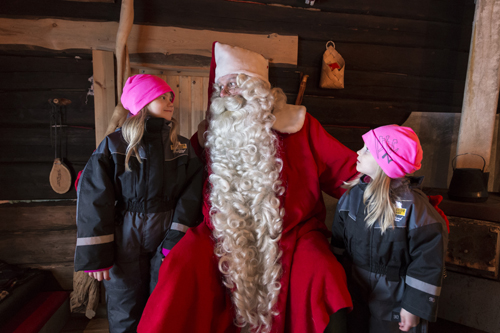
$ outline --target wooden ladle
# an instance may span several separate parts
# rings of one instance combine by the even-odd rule
[[[60,151],[61,147],[60,143],[61,139],[59,134],[62,132],[62,117],[60,107],[70,104],[72,102],[67,99],[54,99],[48,101],[52,106],[52,119],[54,124],[51,123],[51,130],[54,129],[55,147],[55,157],[52,169],[49,176],[50,185],[55,192],[59,194],[63,194],[69,191],[72,181],[70,172],[60,156]]]

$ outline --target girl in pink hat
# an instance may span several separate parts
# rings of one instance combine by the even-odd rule
[[[427,196],[418,188],[422,179],[412,178],[407,175],[421,168],[422,150],[418,137],[411,128],[394,125],[388,125],[371,130],[363,135],[364,147],[358,151],[357,169],[362,175],[359,180],[349,184],[350,188],[339,200],[332,228],[333,235],[332,242],[336,254],[342,254],[348,280],[348,285],[353,301],[353,310],[348,317],[348,330],[354,333],[387,333],[404,331],[427,332],[427,321],[436,321],[439,296],[441,291],[448,235],[445,221],[429,202]]]
[[[131,114],[121,128],[106,137],[92,155],[79,180],[77,210],[77,243],[75,257],[75,270],[88,272],[90,276],[100,281],[104,279],[110,332],[136,332],[138,323],[149,296],[156,284],[162,259],[183,236],[189,228],[198,224],[201,220],[202,165],[187,139],[178,135],[176,121],[172,118],[174,94],[166,82],[154,75],[136,75],[129,78],[124,87],[121,99],[123,105]]]

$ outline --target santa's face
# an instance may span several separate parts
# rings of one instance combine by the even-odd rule
[[[229,74],[219,78],[218,83],[221,88],[220,96],[222,97],[237,96],[241,96],[242,90],[242,89],[237,86],[237,78],[238,74]]]

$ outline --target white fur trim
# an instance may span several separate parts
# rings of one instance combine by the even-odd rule
[[[268,82],[268,60],[263,57],[262,55],[255,52],[238,47],[217,42],[215,45],[214,53],[216,65],[215,74],[215,83],[222,77],[229,74],[245,74],[250,76],[259,78]]]
[[[306,112],[306,107],[300,105],[296,105],[286,104],[283,108],[278,110],[274,110],[273,113],[276,117],[276,121],[273,126],[273,129],[280,132],[285,133],[291,134],[300,131],[303,126],[305,120]]]

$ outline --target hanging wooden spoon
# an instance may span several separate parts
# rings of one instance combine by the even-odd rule
[[[54,120],[54,125],[51,124],[55,134],[55,157],[52,169],[49,176],[50,185],[55,192],[59,194],[63,194],[69,191],[72,183],[71,174],[68,168],[64,163],[60,155],[60,134],[58,137],[58,131],[62,132],[62,119],[60,106],[70,104],[71,101],[64,99],[56,99],[48,101],[52,104],[52,117]]]

